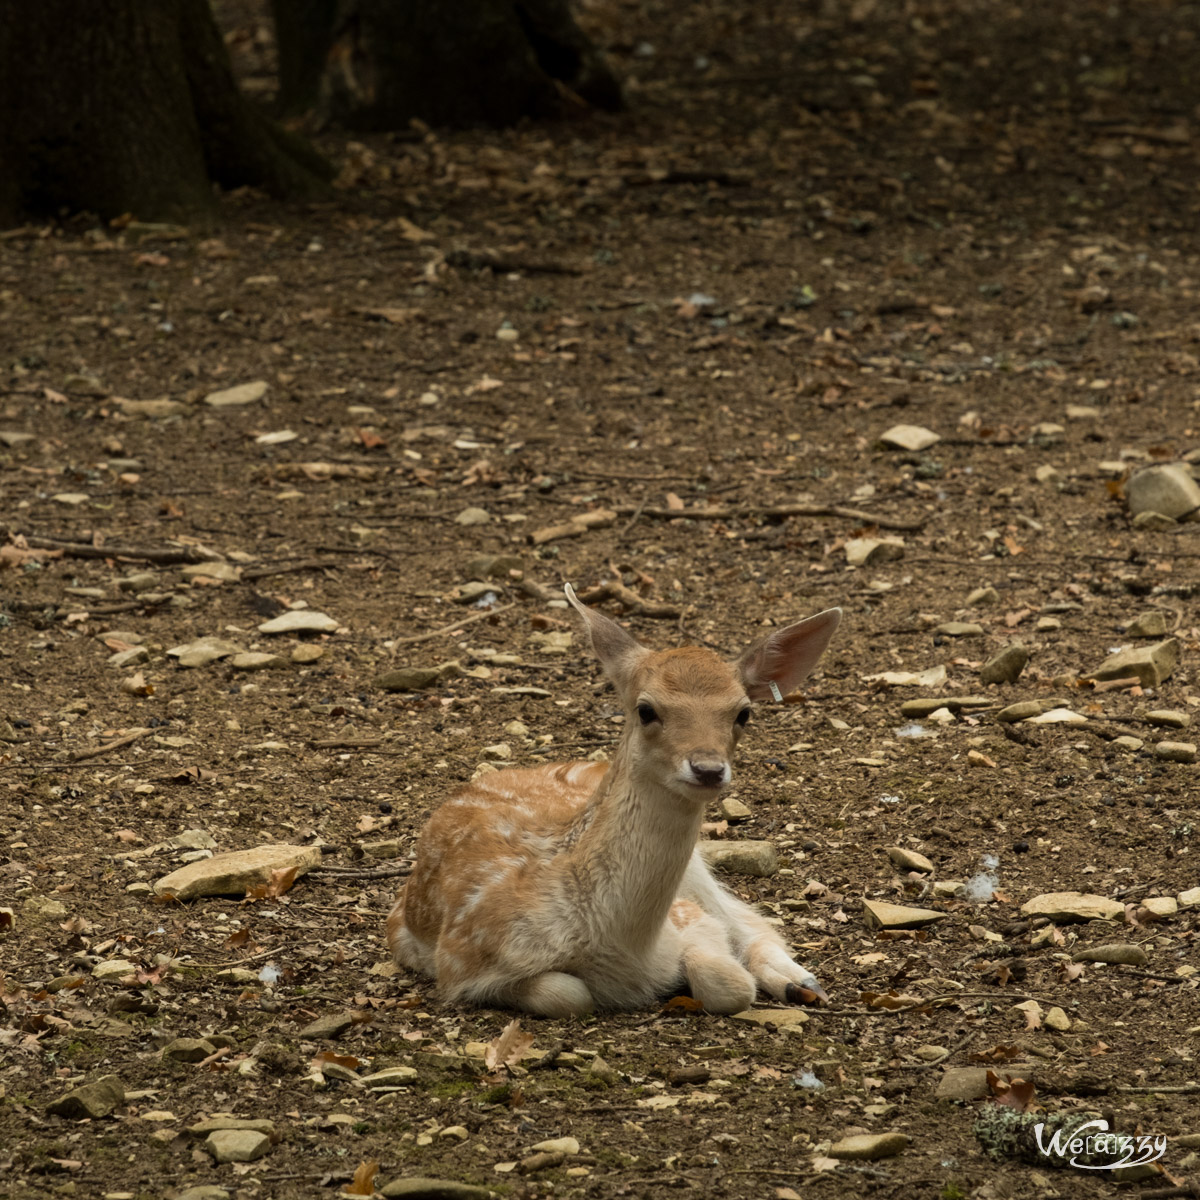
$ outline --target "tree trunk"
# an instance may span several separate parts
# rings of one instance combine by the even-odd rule
[[[210,216],[215,206],[212,184],[261,186],[280,197],[307,198],[321,192],[328,170],[316,153],[269,122],[237,91],[222,41],[205,0],[90,0],[84,14],[73,0],[0,0],[0,221],[13,222],[23,214],[89,210],[107,218],[130,212],[141,219],[193,220]]]
[[[336,0],[271,0],[279,60],[279,109],[284,115],[294,116],[314,110],[318,102],[321,77],[332,37],[338,4]]]
[[[304,45],[304,64],[294,59],[281,68],[281,75],[299,80],[290,87],[289,95],[320,95],[319,113],[353,129],[403,129],[413,117],[434,125],[509,125],[526,116],[558,116],[583,102],[612,111],[622,107],[621,87],[605,61],[573,19],[564,0],[341,0],[328,32],[318,80],[310,23],[307,44],[297,26],[321,0],[306,0],[302,6],[275,0],[281,61]]]

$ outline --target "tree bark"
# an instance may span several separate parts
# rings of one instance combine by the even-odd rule
[[[310,75],[314,56],[307,50],[306,66],[287,64],[304,78],[291,94],[320,94],[320,115],[352,129],[374,130],[404,128],[414,117],[434,126],[509,125],[526,116],[558,116],[583,103],[612,111],[622,107],[621,87],[605,61],[573,19],[565,0],[339,0],[318,82]],[[276,0],[276,15],[293,26],[300,14],[283,0]],[[299,43],[298,33],[279,31],[280,52]]]
[[[212,184],[261,186],[282,199],[316,196],[329,172],[315,152],[271,123],[237,91],[222,41],[205,0],[89,0],[83,12],[74,0],[0,0],[0,221],[13,222],[25,214],[88,210],[108,219],[128,212],[139,218],[184,221],[209,218],[215,208]]]

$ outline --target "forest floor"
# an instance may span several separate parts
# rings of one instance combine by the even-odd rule
[[[217,231],[70,221],[0,233],[0,1192],[13,1197],[88,1196],[323,1196],[420,1175],[518,1197],[1092,1197],[1125,1189],[1113,1173],[988,1152],[974,1130],[980,1115],[1096,1112],[1117,1131],[1167,1139],[1150,1191],[1200,1183],[1199,909],[1170,899],[1198,887],[1197,765],[1158,754],[1200,707],[1197,525],[1135,527],[1125,481],[1139,467],[1200,457],[1200,53],[1193,5],[1080,0],[1036,7],[953,0],[772,5],[595,0],[583,15],[628,82],[628,113],[510,131],[317,138],[341,171],[331,202],[297,211],[250,193],[227,196]],[[494,1061],[510,1013],[445,1006],[429,982],[388,964],[381,927],[427,814],[480,767],[610,754],[621,717],[559,595],[568,580],[581,592],[617,581],[635,595],[597,602],[653,647],[699,641],[731,655],[773,625],[839,604],[844,624],[800,700],[756,708],[731,789],[751,814],[709,834],[774,844],[775,872],[726,880],[772,915],[833,998],[828,1008],[763,1007],[757,1022],[675,1006],[573,1021],[523,1019],[537,1057]],[[320,847],[320,868],[241,897],[163,900],[152,885],[187,859],[276,843]],[[1136,620],[1178,640],[1179,664],[1159,686],[1088,682]],[[217,1165],[194,1124],[221,1113],[270,1123],[264,1157]],[[228,37],[247,86],[269,93],[270,31],[246,5],[232,5]],[[1021,913],[1033,896],[1059,891],[1104,897],[1113,916],[1072,924]],[[111,1074],[124,1089],[107,1115],[80,1120],[47,1107],[84,1082]],[[849,1133],[906,1136],[900,1155],[856,1162],[829,1153]],[[873,929],[864,905],[885,900],[940,914],[924,929]],[[981,664],[1017,640],[1031,657],[1015,683],[983,684]],[[1075,712],[1073,723],[1006,724],[996,712],[1021,699]],[[268,634],[258,626],[283,612],[326,614],[329,632]],[[880,442],[897,423],[928,428],[941,439],[911,452]],[[379,678],[402,667],[435,668],[420,691],[386,692]],[[207,665],[183,666],[176,651],[205,637],[221,641]],[[864,536],[903,541],[862,566],[848,562]],[[402,1065],[416,1078],[373,1092],[360,1077]],[[1074,961],[1112,943],[1137,946],[1124,964]],[[542,1140],[567,1137],[580,1153],[529,1161]],[[901,714],[912,699],[946,699],[937,716]],[[896,848],[925,855],[933,872],[897,865]]]

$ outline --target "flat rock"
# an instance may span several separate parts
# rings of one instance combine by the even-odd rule
[[[1141,531],[1156,532],[1166,532],[1179,527],[1179,523],[1174,519],[1156,511],[1142,511],[1132,518],[1132,524],[1134,528]]]
[[[966,601],[967,606],[972,607],[993,605],[999,602],[1000,596],[998,591],[992,586],[978,587],[968,594]]]
[[[229,666],[236,671],[249,672],[272,669],[278,669],[288,665],[288,660],[281,655],[265,652],[247,651],[238,653],[231,658]]]
[[[320,847],[271,844],[220,855],[187,865],[155,882],[154,889],[157,895],[173,894],[180,901],[208,895],[242,895],[269,882],[272,872],[296,867],[298,876],[321,863]]]
[[[1168,917],[1177,914],[1179,907],[1177,899],[1171,896],[1159,896],[1155,897],[1148,897],[1140,902],[1140,907],[1143,908],[1153,916],[1160,918]]]
[[[204,1147],[213,1157],[217,1163],[234,1163],[254,1161],[264,1156],[270,1150],[271,1140],[268,1135],[253,1130],[241,1129],[216,1130],[205,1139]]]
[[[1196,887],[1179,893],[1176,898],[1180,907],[1188,908],[1200,906],[1200,887]]]
[[[177,1038],[163,1047],[160,1053],[162,1058],[185,1063],[194,1063],[202,1061],[216,1052],[217,1047],[210,1041],[200,1038]]]
[[[1144,744],[1144,740],[1131,735],[1120,735],[1112,740],[1111,745],[1118,747],[1124,750],[1135,752],[1143,748]]]
[[[935,632],[944,636],[955,638],[981,636],[984,632],[983,627],[976,623],[952,621],[940,624],[936,627]]]
[[[940,441],[941,436],[926,428],[908,424],[897,424],[880,435],[879,440],[883,445],[912,452],[917,452],[927,449]]]
[[[764,877],[773,875],[778,867],[778,858],[773,842],[744,840],[735,842],[703,841],[698,844],[700,855],[711,868],[731,873]]]
[[[774,1009],[749,1009],[731,1015],[731,1019],[764,1026],[773,1025],[779,1028],[798,1027],[807,1023],[811,1018],[801,1007]]]
[[[204,637],[189,643],[176,646],[167,650],[167,655],[177,659],[181,667],[192,668],[202,667],[226,657],[239,653],[241,648],[223,639],[212,637]]]
[[[457,524],[464,526],[471,526],[487,524],[491,522],[492,518],[490,513],[483,509],[475,506],[470,506],[460,511],[454,519]]]
[[[1145,966],[1149,961],[1145,950],[1139,945],[1118,943],[1086,948],[1076,952],[1073,956],[1074,962],[1085,962],[1139,966]]]
[[[922,854],[903,847],[894,846],[887,848],[886,852],[893,864],[904,870],[915,871],[928,874],[934,872],[934,866],[930,860]]]
[[[485,606],[498,602],[498,585],[476,580],[472,580],[460,586],[456,591],[453,597],[454,603],[464,605],[474,605]]]
[[[987,1079],[988,1069],[983,1067],[959,1067],[947,1069],[939,1080],[935,1093],[936,1098],[949,1100],[972,1101],[989,1096],[991,1092]]]
[[[1066,707],[1058,707],[1028,718],[1026,724],[1070,724],[1075,725],[1087,723],[1087,718]]]
[[[752,815],[752,810],[737,797],[730,796],[722,799],[719,804],[719,809],[721,816],[732,824],[742,822],[749,819]]]
[[[402,1197],[406,1200],[488,1200],[497,1194],[485,1187],[447,1180],[425,1177],[407,1177],[391,1181],[380,1189],[380,1194],[388,1198]]]
[[[1030,657],[1028,649],[1022,643],[1016,642],[1004,647],[985,662],[980,671],[980,681],[985,684],[1006,684],[1015,682],[1027,666]]]
[[[108,1115],[125,1102],[125,1088],[117,1075],[107,1075],[69,1091],[46,1107],[47,1113],[75,1120],[100,1118]]]
[[[1191,724],[1191,715],[1181,710],[1173,710],[1161,709],[1148,711],[1145,715],[1145,720],[1152,725],[1180,729],[1187,727]]]
[[[1102,920],[1120,920],[1124,914],[1124,907],[1121,903],[1098,895],[1075,892],[1061,892],[1037,895],[1024,903],[1019,911],[1026,917],[1045,917],[1058,922]]]
[[[412,1083],[418,1076],[417,1070],[413,1067],[401,1065],[383,1069],[361,1077],[360,1082],[371,1090],[389,1089],[394,1087],[405,1086]]]
[[[1137,616],[1125,629],[1126,636],[1141,638],[1161,638],[1169,632],[1170,625],[1166,614],[1157,610],[1151,610]]]
[[[1056,1032],[1065,1032],[1070,1029],[1072,1023],[1069,1017],[1061,1007],[1055,1006],[1048,1010],[1042,1020],[1043,1027]]]
[[[117,398],[115,402],[126,417],[141,417],[149,419],[160,419],[183,415],[188,411],[188,406],[184,403],[166,398],[139,400]]]
[[[847,1160],[875,1160],[892,1157],[899,1154],[909,1145],[910,1137],[897,1131],[871,1134],[859,1134],[843,1138],[836,1142],[829,1148],[828,1155],[833,1158]]]
[[[355,1024],[352,1015],[345,1012],[338,1012],[324,1015],[311,1022],[300,1030],[298,1036],[303,1039],[314,1040],[333,1040],[338,1038]]]
[[[265,634],[304,633],[330,633],[339,628],[339,622],[327,615],[310,609],[299,609],[286,612],[258,626],[258,632]]]
[[[187,1132],[194,1137],[206,1137],[214,1132],[229,1130],[253,1131],[271,1136],[275,1130],[275,1122],[269,1119],[239,1118],[227,1115],[220,1115],[204,1119],[188,1127]]]
[[[1137,472],[1125,485],[1125,496],[1130,512],[1134,515],[1145,512],[1155,512],[1176,520],[1186,517],[1200,507],[1200,487],[1184,464],[1172,463],[1151,466]]]
[[[865,922],[870,928],[893,929],[916,928],[932,924],[945,918],[946,913],[877,901],[863,900],[863,911]]]
[[[292,650],[290,657],[292,662],[303,665],[315,662],[324,656],[325,651],[322,646],[311,643],[303,643],[298,645]]]
[[[35,440],[35,435],[31,433],[20,431],[6,431],[0,430],[0,444],[10,448]]]
[[[204,403],[216,408],[237,407],[255,403],[265,395],[269,386],[266,381],[259,380],[212,392],[205,396]]]
[[[1163,741],[1156,744],[1154,748],[1154,754],[1156,758],[1166,761],[1185,763],[1195,763],[1197,755],[1197,747],[1193,743],[1169,741]]]
[[[123,976],[132,974],[137,970],[137,966],[130,960],[118,958],[99,963],[93,968],[92,977],[96,979],[111,978],[115,976]]]
[[[1156,687],[1171,675],[1178,663],[1180,644],[1176,638],[1169,638],[1149,646],[1132,646],[1117,652],[1104,661],[1098,669],[1085,677],[1100,681],[1128,678],[1136,678],[1143,687]]]
[[[904,540],[898,537],[885,538],[855,538],[847,540],[844,547],[848,565],[855,566],[874,565],[903,558],[905,551]]]
[[[188,564],[182,568],[181,573],[185,579],[195,579],[200,577],[219,580],[223,582],[235,582],[241,579],[241,568],[224,561],[215,560],[207,562]]]
[[[387,672],[376,679],[375,684],[379,689],[390,692],[405,692],[421,690],[432,686],[441,680],[461,673],[461,665],[456,662],[430,667],[404,667]]]
[[[997,720],[1004,723],[1009,723],[1027,720],[1053,710],[1068,703],[1065,699],[1058,698],[1050,699],[1035,699],[1019,701],[1000,710],[996,715]]]
[[[927,717],[942,708],[955,712],[965,709],[974,709],[990,707],[994,702],[992,698],[984,696],[942,696],[938,697],[910,700],[903,703],[900,710],[903,716],[916,718]]]
[[[570,1135],[558,1138],[550,1139],[540,1142],[531,1147],[531,1151],[543,1153],[558,1153],[570,1156],[578,1155],[581,1147],[579,1141]]]

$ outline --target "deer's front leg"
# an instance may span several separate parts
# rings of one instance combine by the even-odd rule
[[[735,957],[721,923],[691,901],[677,900],[670,909],[670,923],[678,933],[679,954],[685,976],[692,994],[707,1012],[721,1014],[741,1012],[753,1004],[757,990],[754,977]]]

